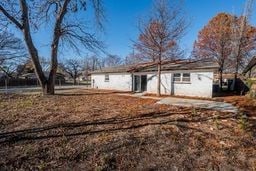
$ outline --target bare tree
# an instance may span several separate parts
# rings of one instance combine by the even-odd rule
[[[235,87],[236,91],[238,87],[237,83],[237,79],[239,71],[240,70],[245,67],[245,65],[256,53],[255,49],[256,47],[256,27],[250,25],[247,16],[243,16],[239,17],[234,16],[233,18],[232,27],[232,33],[231,37],[232,43],[232,53],[230,61],[233,64],[234,72]]]
[[[117,55],[109,55],[105,58],[104,59],[104,65],[105,67],[109,67],[118,66],[122,64],[122,58]]]
[[[13,76],[17,69],[18,65],[22,63],[25,59],[26,61],[27,54],[25,49],[24,51],[24,46],[21,40],[15,37],[14,35],[7,32],[1,32],[0,35],[0,71],[4,72],[6,76],[10,77],[14,77]]]
[[[68,46],[76,50],[80,50],[78,43],[90,50],[95,50],[101,48],[101,42],[98,41],[92,33],[86,31],[86,26],[78,21],[76,13],[77,14],[82,11],[86,11],[90,3],[85,0],[35,0],[31,1],[23,0],[15,1],[17,0],[2,0],[0,3],[0,24],[6,27],[10,23],[21,31],[34,67],[38,79],[42,88],[43,94],[54,94],[54,86],[57,68],[58,66],[58,58],[59,46],[62,45],[62,47]],[[51,28],[53,28],[50,46],[50,59],[51,63],[50,68],[49,75],[45,76],[41,65],[37,48],[34,43],[32,29],[39,30],[43,23]],[[98,26],[102,27],[102,20],[103,16],[101,0],[91,0],[92,7],[94,8]]]
[[[64,71],[73,79],[73,84],[75,85],[77,84],[76,79],[78,78],[82,71],[82,65],[81,60],[74,58],[70,59],[69,59],[64,62],[63,67]]]
[[[51,63],[52,62],[48,61],[50,60],[45,57],[39,57],[39,60],[42,67],[43,72],[49,71]]]
[[[164,0],[155,0],[154,8],[153,13],[146,21],[141,23],[139,28],[140,34],[138,42],[135,45],[136,49],[142,53],[146,57],[150,57],[152,61],[156,62],[158,70],[157,73],[158,77],[157,86],[157,95],[160,96],[161,88],[161,67],[162,61],[168,58],[172,58],[175,56],[170,56],[171,52],[174,52],[173,49],[176,48],[180,39],[184,34],[185,30],[188,25],[184,17],[183,12],[181,8],[181,4],[176,4],[172,1]]]
[[[92,55],[90,56],[86,56],[84,59],[84,67],[83,65],[84,70],[89,71],[93,71],[101,68],[104,67],[104,62],[102,58],[96,55]]]
[[[137,64],[142,62],[146,62],[144,61],[144,57],[139,53],[136,53],[133,49],[132,53],[129,54],[125,57],[124,62],[126,65]],[[148,60],[148,58],[145,59]]]

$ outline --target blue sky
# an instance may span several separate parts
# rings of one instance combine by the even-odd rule
[[[108,53],[118,55],[124,57],[129,54],[132,50],[133,40],[137,40],[138,34],[137,24],[139,18],[148,14],[151,9],[152,5],[152,0],[103,0],[104,4],[107,21],[105,23],[105,31],[101,37],[104,42],[107,46],[106,50]],[[184,12],[191,24],[190,25],[185,36],[181,42],[181,47],[186,50],[188,57],[193,46],[193,42],[196,40],[198,32],[207,24],[210,19],[220,12],[225,12],[238,14],[240,15],[243,11],[245,0],[184,0]],[[51,34],[49,29],[46,29],[41,32],[35,36],[35,41],[37,46],[40,50],[40,54],[45,57],[49,57],[49,46],[46,46],[50,39],[52,32]],[[74,57],[78,55],[67,49],[66,51],[61,54],[62,58]],[[256,21],[256,17],[255,13],[251,16],[251,21]],[[86,56],[87,51],[83,51],[80,57]],[[86,16],[84,17],[90,16],[90,14],[84,14],[80,17]]]
[[[108,52],[119,55],[123,57],[132,51],[132,40],[136,40],[138,36],[138,31],[136,27],[137,22],[139,17],[147,14],[151,9],[152,0],[105,0],[106,11],[108,16],[108,23],[106,23],[106,29],[107,33],[106,38],[106,42],[109,46],[108,47]],[[186,34],[181,42],[181,47],[185,49],[188,56],[192,49],[194,40],[196,40],[198,32],[202,29],[203,26],[207,24],[210,19],[220,12],[226,12],[238,14],[242,13],[244,6],[245,0],[184,0],[184,11],[191,23],[188,29]],[[255,15],[253,15],[252,18],[253,19]]]

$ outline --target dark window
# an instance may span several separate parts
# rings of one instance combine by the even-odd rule
[[[174,82],[180,82],[181,80],[181,74],[179,73],[174,73]]]
[[[109,75],[107,74],[105,74],[105,82],[109,82]]]
[[[190,82],[190,73],[183,73],[182,82]]]

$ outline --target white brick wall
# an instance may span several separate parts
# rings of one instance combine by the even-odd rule
[[[171,86],[172,74],[170,73],[162,73],[161,76],[161,93],[164,94],[171,94]],[[147,80],[148,78],[147,87],[147,92],[150,93],[156,93],[157,91],[157,74],[147,74]]]
[[[192,72],[191,75],[191,83],[185,84],[187,83],[174,83],[174,94],[177,95],[190,96],[205,97],[210,98],[212,97],[213,85],[213,72]]]
[[[163,72],[161,76],[161,94],[171,95],[172,93],[175,95],[187,96],[204,97],[211,98],[212,96],[213,76],[213,72],[209,71],[199,71],[201,72],[194,71],[190,71],[191,83],[172,83],[173,72]],[[132,78],[131,74],[127,73],[113,73],[109,75],[109,82],[105,82],[105,74],[92,74],[92,80],[94,80],[94,88],[105,89],[111,89],[127,91],[132,91]],[[147,83],[147,93],[157,93],[157,78],[156,73],[140,73],[144,75],[146,74],[148,82]],[[183,72],[188,73],[188,70]],[[181,70],[179,73],[183,73]]]
[[[105,74],[92,74],[92,86],[95,86],[92,88],[105,89],[116,90],[127,91],[131,91],[132,87],[132,79],[131,74],[127,73],[110,73],[109,76],[109,81],[107,82],[105,82]],[[93,81],[94,79],[94,83],[93,85]]]

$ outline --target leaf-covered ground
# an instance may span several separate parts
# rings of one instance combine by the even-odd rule
[[[256,99],[250,99],[249,97],[245,96],[228,96],[224,97],[221,97],[216,99],[220,100],[230,103],[231,103],[236,106],[247,115],[249,116],[256,117]]]
[[[255,120],[239,115],[203,110],[162,105],[155,104],[155,100],[137,98],[125,96],[119,96],[117,92],[89,90],[77,90],[72,93],[60,94],[55,96],[43,97],[36,95],[0,95],[0,170],[13,170],[17,169],[26,170],[113,170],[188,170],[192,169],[199,170],[256,170],[256,143]]]

